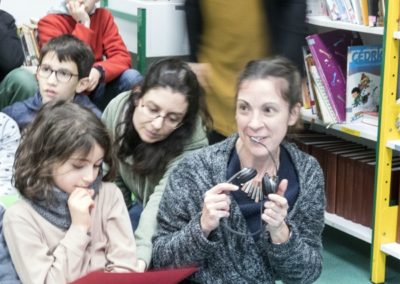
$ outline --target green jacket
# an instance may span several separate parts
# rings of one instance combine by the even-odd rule
[[[137,248],[137,258],[144,260],[148,266],[150,264],[152,252],[152,238],[155,234],[157,229],[157,220],[156,218],[160,201],[166,185],[167,180],[172,169],[183,156],[188,152],[208,145],[206,133],[199,117],[197,124],[196,129],[192,136],[188,139],[184,148],[184,152],[171,161],[167,166],[166,171],[157,177],[145,177],[137,175],[131,171],[131,166],[134,162],[132,157],[128,157],[124,162],[118,161],[118,174],[115,182],[121,190],[128,205],[132,202],[132,199],[138,199],[143,205],[144,209],[141,215],[138,227],[135,232],[135,236]],[[109,104],[103,113],[102,119],[114,137],[117,125],[123,118],[123,114],[126,110],[126,103],[130,95],[130,91],[127,91],[114,98]]]

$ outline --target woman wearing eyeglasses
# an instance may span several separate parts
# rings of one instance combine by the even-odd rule
[[[200,117],[208,118],[203,101],[203,94],[195,75],[187,64],[177,59],[168,58],[158,62],[151,66],[141,86],[136,88],[131,92],[122,93],[111,101],[103,113],[103,120],[114,136],[119,165],[116,183],[123,193],[130,212],[132,224],[135,234],[139,264],[143,271],[148,266],[151,260],[152,248],[152,238],[156,231],[157,226],[156,217],[160,200],[164,190],[170,171],[186,152],[201,148],[208,144],[205,129],[205,124]]]

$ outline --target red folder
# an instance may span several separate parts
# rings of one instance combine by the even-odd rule
[[[196,267],[185,267],[187,268],[182,268],[162,270],[157,270],[149,271],[142,273],[110,273],[98,271],[92,272],[85,276],[73,282],[72,284],[107,284],[114,283],[123,284],[134,283],[157,284],[161,283],[166,284],[174,284],[178,283],[186,278],[198,270]]]

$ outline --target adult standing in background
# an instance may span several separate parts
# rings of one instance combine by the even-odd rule
[[[279,54],[289,58],[299,67],[302,63],[301,46],[304,41],[305,17],[306,5],[305,0],[251,0],[247,1],[237,0],[228,1],[220,0],[186,0],[185,5],[190,47],[190,60],[197,63],[191,65],[202,85],[207,90],[206,99],[208,108],[214,123],[213,131],[209,137],[209,141],[211,144],[220,140],[236,131],[234,115],[234,104],[235,84],[238,74],[249,60],[261,58],[271,54]]]
[[[101,8],[97,8],[96,3],[100,0],[64,0],[59,2],[59,6],[52,8],[48,15],[42,18],[38,23],[39,41],[40,47],[52,38],[64,34],[71,34],[80,39],[91,47],[95,56],[95,62],[89,76],[90,83],[86,91],[90,93],[91,100],[103,111],[110,100],[120,93],[131,89],[137,83],[143,79],[137,70],[131,68],[131,57],[124,42],[118,31],[118,28],[111,13],[107,9]]]
[[[5,11],[0,10],[0,88],[0,109],[1,109],[17,101],[23,100],[31,96],[37,87],[37,84],[35,79],[29,71],[23,68],[18,68],[23,64],[25,56],[22,47],[21,41],[18,35],[14,17]],[[18,83],[24,80],[24,86]],[[11,76],[6,76],[10,74]]]

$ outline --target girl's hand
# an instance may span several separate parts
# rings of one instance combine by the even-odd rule
[[[231,203],[229,193],[238,189],[239,188],[235,185],[227,183],[222,183],[215,186],[206,192],[204,196],[204,201],[200,223],[202,229],[205,237],[209,237],[208,236],[212,230],[216,229],[219,225],[220,219],[229,216],[230,205]]]
[[[289,238],[289,229],[285,221],[288,211],[289,206],[287,200],[284,196],[284,194],[287,188],[288,182],[285,178],[280,183],[276,194],[269,194],[268,199],[264,204],[264,210],[262,215],[262,219],[267,223],[267,229],[270,233],[271,238],[273,243],[281,243],[286,242]]]
[[[92,189],[81,188],[77,187],[70,195],[68,201],[68,205],[71,216],[72,224],[77,226],[81,228],[86,232],[88,232],[90,228],[91,224],[91,218],[90,211],[94,206],[94,202],[92,198],[94,195],[94,190]]]

